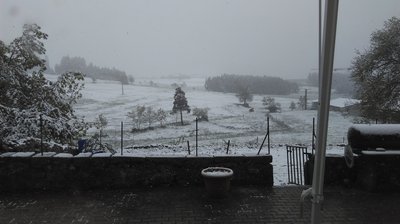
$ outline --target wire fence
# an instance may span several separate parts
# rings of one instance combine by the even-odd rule
[[[191,122],[181,125],[180,122],[164,124],[163,126],[159,124],[147,125],[138,130],[137,124],[133,122],[108,123],[100,127],[93,127],[88,130],[87,134],[79,139],[75,139],[71,141],[76,147],[79,152],[88,151],[94,152],[101,151],[109,151],[113,153],[123,153],[127,151],[132,151],[132,149],[157,147],[160,148],[171,148],[175,147],[184,148],[187,154],[198,155],[198,151],[199,147],[204,147],[205,142],[211,142],[212,139],[220,145],[221,151],[225,151],[227,154],[232,151],[232,147],[237,146],[235,140],[240,137],[239,142],[243,143],[243,139],[249,148],[258,148],[257,154],[263,153],[270,154],[271,146],[273,145],[275,136],[280,134],[270,130],[270,118],[267,117],[264,131],[253,134],[249,132],[247,136],[242,133],[216,133],[208,130],[209,124],[202,126],[202,124],[197,118],[192,124]],[[304,140],[303,145],[311,145],[311,154],[314,154],[316,138],[316,131],[315,118],[312,119],[312,130],[309,130],[309,138]],[[47,139],[42,130],[46,127],[41,123],[40,136],[40,148],[43,153],[43,139]],[[294,143],[286,141],[283,145]],[[263,132],[265,133],[262,138],[259,134]],[[274,145],[281,144],[275,142]],[[181,129],[185,129],[182,133]]]
[[[114,152],[118,152],[122,154],[126,151],[130,151],[132,149],[143,148],[162,147],[166,148],[173,147],[186,147],[186,150],[189,155],[198,155],[198,151],[201,142],[210,140],[211,139],[218,139],[226,154],[229,154],[232,145],[229,137],[235,137],[225,133],[220,134],[210,133],[206,130],[204,130],[200,133],[199,127],[200,123],[198,119],[194,120],[195,125],[191,125],[169,124],[169,126],[157,127],[152,126],[141,129],[135,128],[136,123],[128,122],[122,122],[118,125],[114,124],[108,124],[102,128],[90,130],[87,135],[78,141],[78,146],[79,150],[87,150],[91,151],[95,150],[108,150]],[[270,154],[269,125],[269,120],[268,122],[268,130],[263,142],[259,147],[258,155],[264,146],[268,149],[268,154]],[[171,127],[176,130],[183,128],[187,129],[185,135],[180,135],[176,132],[167,129]],[[160,137],[155,139],[158,131]],[[150,131],[153,131],[157,133],[148,134]],[[137,136],[142,137],[137,140]],[[268,137],[268,141],[264,144],[264,143]],[[168,132],[163,135],[161,134],[164,132]]]

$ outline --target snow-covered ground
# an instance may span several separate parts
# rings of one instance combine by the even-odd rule
[[[262,103],[262,98],[266,95],[255,95],[249,106],[254,107],[254,112],[249,112],[249,108],[241,107],[235,94],[229,93],[209,92],[204,89],[204,78],[136,78],[134,85],[124,85],[124,95],[122,95],[121,84],[117,82],[99,80],[93,84],[90,78],[86,80],[83,97],[75,107],[77,115],[84,116],[87,121],[93,121],[99,114],[103,114],[108,120],[108,124],[104,131],[108,136],[101,140],[112,145],[116,151],[120,151],[121,133],[120,123],[124,121],[124,152],[135,153],[139,155],[187,155],[187,141],[189,141],[191,150],[195,149],[195,117],[190,114],[184,113],[184,120],[189,124],[182,126],[174,124],[180,119],[176,116],[168,113],[166,127],[161,128],[156,121],[152,125],[155,129],[144,132],[138,133],[129,132],[133,126],[126,114],[139,105],[151,106],[155,109],[161,108],[168,112],[172,110],[174,90],[171,84],[176,83],[185,86],[186,97],[191,108],[209,108],[209,122],[199,122],[198,127],[199,140],[198,145],[199,153],[213,155],[226,153],[226,141],[231,140],[229,155],[256,154],[267,131],[267,119],[265,109]],[[302,87],[298,93],[286,96],[272,96],[282,107],[282,113],[270,113],[270,137],[272,145],[271,152],[273,159],[275,185],[285,184],[287,180],[286,151],[285,144],[303,144],[310,148],[312,135],[312,120],[318,115],[315,110],[302,111],[289,109],[291,101],[297,103],[300,95],[304,94],[304,89],[307,88],[308,92],[309,102],[317,99],[317,89],[313,87]],[[352,124],[353,117],[345,117],[337,112],[331,112],[328,135],[328,153],[337,153],[342,154],[342,148],[335,145],[347,142],[346,137],[348,127]],[[165,145],[170,147],[138,148],[132,148],[139,145]],[[260,153],[267,153],[266,144]],[[156,83],[155,87],[150,87],[150,82]],[[97,130],[93,129],[89,135],[94,134]],[[332,98],[336,98],[334,93]]]

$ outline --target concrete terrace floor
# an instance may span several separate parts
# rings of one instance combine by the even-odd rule
[[[310,223],[311,201],[306,202],[304,208],[304,218],[300,217],[300,205],[299,200],[301,192],[305,187],[292,186],[268,188],[260,187],[232,187],[229,197],[222,199],[210,199],[205,192],[204,187],[199,186],[189,187],[161,187],[146,189],[114,190],[99,190],[87,192],[47,192],[25,193],[0,193],[0,224],[13,223],[97,223],[101,224],[118,223]],[[327,188],[325,192],[325,201],[323,213],[324,223],[400,223],[400,193],[370,193],[359,190],[340,188]]]

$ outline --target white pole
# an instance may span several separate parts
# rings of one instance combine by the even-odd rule
[[[318,33],[318,82],[320,86],[321,76],[321,43],[321,32],[322,14],[322,0],[319,0],[319,16]]]
[[[312,203],[311,224],[317,224],[321,223],[321,207],[323,200],[323,189],[324,177],[325,161],[328,123],[329,117],[329,111],[331,88],[334,54],[335,47],[336,27],[337,23],[338,3],[339,0],[326,0],[325,4],[324,23],[323,43],[322,52],[322,57],[319,91],[319,104],[317,130],[317,145],[315,153],[314,167],[312,189]]]

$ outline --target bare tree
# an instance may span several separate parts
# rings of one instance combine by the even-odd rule
[[[249,106],[248,103],[249,101],[250,103],[253,99],[253,95],[250,92],[249,88],[241,86],[240,88],[239,86],[238,93],[236,95],[241,103],[242,101],[243,103],[243,105],[247,107]]]
[[[160,110],[159,108],[156,114],[156,118],[158,122],[159,121],[160,122],[160,126],[163,127],[163,122],[166,120],[167,114],[164,110],[160,108]]]

